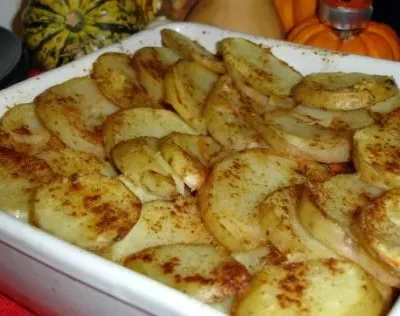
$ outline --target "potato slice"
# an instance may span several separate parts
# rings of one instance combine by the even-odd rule
[[[124,182],[133,193],[143,202],[159,199],[172,199],[176,197],[180,194],[185,194],[184,182],[174,173],[172,169],[156,150],[156,139],[144,138],[129,140],[131,141],[122,142],[115,146],[111,153],[112,159],[114,163],[124,176]]]
[[[400,187],[400,163],[399,159],[400,143],[400,117],[394,116],[382,125],[373,125],[357,131],[354,136],[354,163],[363,180],[381,188],[386,189]]]
[[[286,256],[288,261],[292,262],[323,258],[333,258],[338,257],[331,250],[321,243],[310,234],[298,234],[296,212],[297,205],[300,201],[303,189],[303,186],[294,186],[276,191],[266,198],[263,202],[258,205],[258,211],[260,216],[262,229],[266,234],[267,238],[282,254]]]
[[[298,165],[295,161],[262,149],[251,149],[232,155],[217,163],[204,185],[200,189],[198,195],[200,209],[205,224],[219,242],[228,249],[235,252],[249,250],[263,245],[266,240],[266,236],[262,229],[257,207],[268,195],[281,188],[305,182],[306,178],[297,171]]]
[[[261,135],[247,119],[243,112],[252,112],[241,100],[240,95],[233,85],[231,79],[227,76],[223,76],[218,81],[208,97],[204,111],[204,116],[207,128],[212,137],[229,150],[238,151],[249,148],[268,147]]]
[[[397,93],[392,97],[382,102],[380,102],[368,108],[368,110],[370,114],[374,119],[378,120],[382,120],[386,117],[392,112],[400,108],[400,90],[397,90]]]
[[[261,114],[259,115],[264,115],[272,111],[280,109],[290,109],[294,108],[295,104],[294,100],[292,98],[285,96],[279,96],[273,95],[267,96],[260,93],[245,82],[240,81],[233,78],[233,83],[235,87],[239,92],[246,102],[251,105],[255,112]]]
[[[164,101],[172,105],[177,112],[184,120],[201,134],[207,134],[203,113],[204,104],[207,97],[218,78],[216,74],[206,68],[195,62],[185,60],[181,60],[169,69],[165,77],[165,96]]]
[[[223,57],[223,61],[229,75],[236,80],[247,84],[263,95],[268,95],[289,96],[291,92],[292,87],[296,85],[302,78],[301,74],[273,55],[270,50],[245,39],[241,38],[225,38],[219,44],[219,50]]]
[[[253,280],[249,287],[242,293],[234,304],[232,314],[237,316],[248,315],[257,316],[272,315],[276,316],[285,315],[312,315],[337,316],[341,315],[364,316],[377,316],[382,314],[386,306],[386,302],[381,296],[375,284],[375,280],[371,277],[359,266],[348,261],[341,261],[333,259],[320,259],[296,263],[283,263],[279,265],[267,265]]]
[[[142,87],[138,81],[136,72],[131,65],[131,60],[130,56],[124,53],[119,53],[112,52],[103,54],[94,62],[92,70],[92,77],[100,90],[109,101],[123,109],[141,107],[156,108],[160,107],[157,103],[155,99],[153,100],[147,91]]]
[[[132,62],[137,74],[138,81],[146,90],[153,100],[157,101],[159,103],[163,101],[164,95],[164,77],[169,68],[178,61],[181,57],[168,48],[164,47],[143,47],[135,52],[132,58]]]
[[[325,163],[337,163],[346,162],[351,160],[351,135],[347,132],[324,128],[324,127],[312,125],[303,121],[291,113],[277,112],[267,118],[266,122],[257,126],[259,130],[267,141],[270,146],[276,150],[287,154],[296,156]]]
[[[38,227],[55,236],[82,248],[94,251],[100,251],[125,237],[138,220],[141,208],[140,201],[118,180],[93,173],[93,174],[69,178],[61,178],[41,186],[36,192],[33,210],[33,221]]]
[[[265,246],[241,252],[235,252],[231,255],[239,262],[246,267],[247,271],[253,276],[260,272],[264,267],[266,265],[273,264],[271,265],[279,264],[286,261],[287,258],[277,249],[271,244],[268,244]]]
[[[221,302],[227,298],[241,291],[250,283],[251,277],[245,268],[225,251],[218,250],[209,245],[191,244],[176,244],[155,247],[146,249],[133,255],[124,261],[123,265],[128,268],[145,275],[189,295],[203,302],[210,304]]]
[[[351,232],[349,228],[349,224],[346,226],[342,226],[336,221],[328,217],[315,204],[313,195],[309,191],[305,191],[298,208],[297,213],[300,224],[304,226],[314,237],[341,256],[346,258],[358,264],[378,280],[389,286],[400,287],[400,276],[393,273],[387,265],[368,254]],[[355,212],[355,209],[351,210],[346,208],[338,210],[345,216]],[[340,194],[333,194],[332,197],[340,197]],[[363,195],[359,191],[357,196],[353,199]],[[351,206],[351,203],[345,206]],[[347,219],[349,223],[351,218]]]
[[[34,193],[37,187],[52,180],[56,175],[47,163],[42,159],[32,156],[24,155],[15,151],[0,147],[0,210],[5,212],[27,223],[30,219],[30,208]]]
[[[109,157],[111,151],[114,146],[120,142],[141,137],[151,137],[162,138],[173,132],[177,132],[187,134],[195,135],[198,133],[182,120],[178,115],[171,111],[160,109],[136,108],[137,109],[121,110],[108,117],[105,122],[103,131],[105,148],[107,157]]]
[[[159,146],[159,150],[162,156],[165,160],[170,166],[177,176],[188,186],[191,191],[194,191],[201,187],[204,182],[207,175],[207,171],[205,166],[197,159],[188,153],[177,144],[174,141],[174,139],[167,136],[166,138],[161,140]]]
[[[225,72],[225,68],[223,63],[218,57],[207,50],[199,44],[180,33],[170,29],[161,29],[161,34],[163,45],[173,50],[182,57],[187,60],[192,60],[197,62],[212,71],[221,74]]]
[[[32,104],[18,104],[7,111],[0,120],[0,145],[18,152],[34,155],[49,147],[61,147],[64,145],[45,128],[36,115],[35,110],[35,106]]]
[[[329,110],[340,111],[347,111],[370,107],[375,104],[389,99],[395,95],[398,91],[396,83],[392,77],[377,75],[372,75],[360,73],[328,72],[326,73],[313,73],[305,76],[301,82],[293,88],[292,93],[296,102],[305,106]]]
[[[216,142],[213,138],[209,136],[199,135],[191,135],[179,133],[172,133],[167,137],[180,147],[186,152],[200,161],[203,165],[207,167],[211,167],[215,162],[221,159],[228,154],[220,144]]]
[[[104,151],[102,143],[102,125],[106,117],[116,111],[118,108],[105,99],[98,89],[94,81],[89,78],[75,78],[50,88],[40,95],[35,99],[36,113],[40,119],[43,125],[59,138],[67,145],[72,148],[90,153],[102,158],[104,155]]]
[[[317,124],[324,127],[328,128],[339,129],[357,129],[365,127],[374,123],[374,119],[370,116],[368,111],[365,109],[361,109],[349,111],[332,111],[308,107],[299,105],[294,109],[294,113],[302,120],[310,124]]]
[[[78,174],[80,175],[94,173],[99,173],[103,175],[113,177],[117,175],[117,174],[111,164],[101,159],[94,155],[66,147],[68,148],[64,148],[51,150],[47,150],[37,155],[47,162],[52,169],[58,174],[63,176],[68,177]]]
[[[197,206],[195,197],[180,197],[173,201],[154,201],[143,204],[141,214],[138,222],[124,239],[114,245],[106,255],[110,259],[117,262],[122,262],[131,255],[150,247],[179,243],[196,244],[208,244],[213,246],[217,246],[214,238],[205,227],[201,219]]]

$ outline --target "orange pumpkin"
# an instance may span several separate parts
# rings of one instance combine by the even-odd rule
[[[387,25],[370,21],[365,28],[356,33],[340,33],[329,26],[320,22],[317,17],[312,17],[297,25],[290,33],[286,40],[300,44],[308,45],[320,48],[361,55],[398,61],[400,60],[400,40],[394,30]]]
[[[308,18],[315,16],[317,9],[319,0],[273,0],[284,28],[285,32],[289,32],[294,26]]]

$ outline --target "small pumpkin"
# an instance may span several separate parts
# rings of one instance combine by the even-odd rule
[[[327,25],[323,23],[316,17],[312,17],[298,24],[290,33],[287,37],[287,40],[295,43],[307,45],[325,49],[361,55],[366,55],[371,57],[387,59],[396,61],[400,61],[400,40],[394,30],[387,25],[380,23],[370,21],[365,28],[355,32],[339,32]]]
[[[274,4],[277,10],[285,31],[285,32],[289,32],[293,27],[306,19],[316,15],[318,4],[319,0],[274,0]]]

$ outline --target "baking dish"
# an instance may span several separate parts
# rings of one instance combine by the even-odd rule
[[[205,305],[161,284],[66,243],[0,212],[0,287],[9,295],[41,315],[165,315],[206,315],[215,316],[223,314]],[[264,39],[207,26],[185,23],[173,23],[143,31],[117,44],[90,55],[80,60],[13,86],[0,92],[0,116],[10,106],[19,103],[30,102],[37,95],[47,88],[73,77],[86,75],[97,56],[106,51],[117,51],[132,52],[141,47],[160,45],[160,29],[167,27],[179,31],[193,39],[197,40],[210,50],[215,51],[215,45],[220,39],[231,36],[241,36],[270,47],[275,55],[288,63],[304,74],[327,71],[359,71],[367,73],[392,75],[400,85],[400,64],[392,62],[363,57],[328,52],[277,41]],[[400,305],[396,305],[390,315],[400,315]]]

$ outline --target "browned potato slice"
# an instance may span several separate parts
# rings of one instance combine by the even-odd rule
[[[279,264],[286,261],[287,259],[283,254],[278,251],[272,244],[268,244],[264,246],[241,252],[233,252],[232,255],[236,260],[246,267],[247,271],[253,276],[262,271],[265,265],[273,264]]]
[[[377,75],[372,75],[361,73],[327,72],[329,73],[313,73],[305,76],[301,82],[293,88],[292,93],[296,102],[309,107],[333,110],[347,111],[370,107],[375,104],[389,99],[395,95],[398,91],[396,83],[392,77]]]
[[[294,108],[295,104],[294,100],[292,98],[285,96],[279,96],[273,95],[267,96],[260,93],[245,82],[238,80],[233,79],[233,83],[240,93],[243,98],[251,105],[255,112],[261,114],[259,115],[264,115],[272,111],[280,109],[290,109]]]
[[[139,217],[141,208],[140,201],[118,180],[93,173],[89,175],[69,178],[60,178],[42,186],[36,192],[33,210],[33,221],[38,227],[51,234],[80,247],[93,251],[99,251],[124,238],[137,221]]]
[[[119,107],[123,109],[141,107],[157,108],[159,106],[156,101],[152,99],[148,92],[142,87],[138,81],[137,75],[134,69],[131,65],[131,59],[129,55],[122,53],[105,53],[98,57],[93,65],[92,76],[100,90],[106,98]]]
[[[70,147],[74,149],[91,153],[99,157],[104,157],[104,151],[102,141],[102,125],[106,117],[114,112],[118,109],[103,97],[93,80],[89,78],[75,78],[50,88],[40,95],[35,99],[36,113],[40,119],[43,125]]]
[[[36,115],[35,110],[35,106],[32,104],[18,104],[7,111],[0,120],[0,145],[22,153],[34,155],[49,147],[62,147],[62,143],[45,128]]]
[[[281,112],[277,112],[266,118],[266,122],[257,126],[270,146],[276,150],[287,154],[296,156],[325,163],[339,163],[351,160],[351,135],[347,132],[330,129],[320,126],[307,123],[290,113]]]
[[[139,220],[126,237],[111,248],[107,256],[113,260],[118,262],[122,262],[131,255],[150,247],[157,246],[180,243],[195,244],[207,244],[216,246],[214,238],[205,227],[201,219],[195,198],[191,197],[180,197],[173,201],[154,201],[143,204],[142,210]]]
[[[368,108],[368,110],[371,116],[378,120],[381,120],[388,116],[392,112],[396,110],[400,107],[400,90],[397,90],[397,93],[392,97],[382,102],[380,102]]]
[[[296,263],[283,263],[279,265],[267,265],[262,272],[256,275],[249,287],[242,293],[234,304],[232,314],[236,316],[295,315],[336,316],[379,316],[386,310],[386,300],[381,296],[374,279],[367,274],[362,268],[351,262],[332,259],[319,259]]]
[[[265,232],[268,240],[291,262],[322,258],[333,258],[337,257],[334,252],[321,243],[310,234],[306,232],[299,231],[297,220],[296,208],[301,198],[303,186],[294,186],[276,191],[266,198],[258,207],[262,228]]]
[[[206,101],[206,105],[204,111],[204,116],[206,123],[207,129],[213,138],[215,139],[226,148],[230,150],[238,151],[249,148],[268,147],[262,136],[247,119],[248,117],[242,112],[250,113],[251,111],[246,104],[241,101],[240,95],[233,85],[231,79],[227,76],[222,76],[217,82]]]
[[[207,97],[218,78],[216,74],[197,63],[185,60],[181,60],[169,69],[165,77],[165,96],[164,101],[172,105],[177,112],[184,120],[201,134],[207,134],[203,113],[204,104]]]
[[[159,199],[173,199],[179,194],[185,194],[184,184],[169,165],[156,150],[157,144],[157,140],[148,138],[140,138],[123,142],[115,146],[111,153],[112,159],[114,163],[124,176],[124,182],[133,193],[143,202]]]
[[[253,149],[231,155],[216,164],[204,185],[200,188],[198,196],[201,213],[206,226],[220,243],[230,250],[235,252],[247,250],[261,246],[266,240],[266,236],[262,229],[257,207],[269,194],[281,188],[305,182],[306,178],[297,171],[298,165],[295,161],[262,149]]]
[[[207,171],[204,165],[196,158],[192,156],[178,145],[175,143],[174,139],[167,136],[166,138],[161,140],[159,146],[159,150],[162,156],[179,178],[188,186],[191,191],[194,191],[201,187],[204,182],[207,175]]]
[[[191,135],[179,133],[172,133],[167,137],[170,139],[176,144],[180,147],[186,152],[200,161],[205,167],[210,167],[217,161],[228,154],[220,144],[216,142],[213,138],[209,136],[199,135]]]
[[[180,56],[170,49],[165,47],[143,47],[135,52],[134,56],[132,58],[132,62],[135,69],[136,70],[139,83],[144,87],[153,100],[160,103],[164,97],[164,77],[169,68],[179,60]]]
[[[82,174],[97,173],[112,177],[118,175],[111,164],[103,160],[92,154],[70,148],[66,148],[47,150],[37,155],[39,157],[46,161],[53,170],[58,174],[67,177],[77,174],[82,175]]]
[[[369,126],[356,132],[354,136],[354,163],[363,180],[384,189],[400,187],[400,162],[399,158],[400,144],[400,117],[394,116],[383,124]]]
[[[44,160],[33,156],[24,155],[11,150],[0,147],[0,210],[5,212],[17,218],[27,222],[30,220],[30,206],[34,195],[35,189],[42,184],[50,181],[56,176],[52,169],[47,164]]]
[[[195,61],[214,72],[219,73],[225,73],[224,63],[216,56],[207,50],[199,44],[180,33],[173,30],[167,29],[163,29],[161,33],[163,44],[167,47],[173,50],[187,60],[191,60]]]
[[[166,136],[173,132],[195,135],[197,132],[187,124],[174,112],[162,109],[136,108],[137,109],[122,110],[110,115],[105,121],[103,131],[104,142],[106,154],[108,157],[113,147],[120,142],[141,137],[150,137],[161,138]]]
[[[149,277],[187,294],[203,302],[211,304],[221,302],[227,298],[241,291],[250,283],[251,277],[245,267],[231,257],[228,252],[216,249],[209,245],[193,244],[176,244],[155,247],[146,249],[129,257],[123,264],[126,267]]]
[[[399,221],[400,189],[397,188],[389,191],[380,197],[371,202],[358,212],[352,226],[352,230],[366,249],[368,250],[370,254],[379,260],[385,262],[395,273],[398,278],[400,275],[400,258],[399,254],[400,244]]]
[[[355,175],[343,175],[335,177],[323,184],[314,184],[316,192],[305,191],[297,211],[299,221],[314,237],[341,256],[345,257],[359,265],[381,282],[390,286],[400,286],[400,275],[394,275],[391,271],[388,266],[369,255],[360,244],[350,230],[350,225],[353,215],[357,209],[361,208],[369,203],[369,199],[376,195],[375,188],[371,188],[360,181]],[[320,207],[324,207],[323,211]]]
[[[222,55],[225,66],[229,75],[236,80],[247,84],[263,95],[271,95],[286,96],[290,95],[292,87],[296,85],[302,78],[301,74],[273,55],[270,50],[245,39],[239,38],[226,38],[219,43],[219,49]]]
[[[339,129],[357,129],[365,127],[374,123],[374,119],[370,116],[368,111],[365,109],[361,109],[349,111],[332,111],[308,107],[303,106],[299,105],[294,109],[294,113],[298,116],[304,121],[310,124],[317,124],[324,127],[328,128]]]

